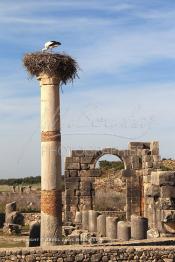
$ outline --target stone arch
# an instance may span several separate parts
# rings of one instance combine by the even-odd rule
[[[101,170],[95,169],[95,165],[99,158],[106,154],[113,155],[119,157],[123,161],[124,165],[123,175],[126,179],[127,194],[126,199],[127,218],[129,221],[131,214],[140,215],[144,207],[144,202],[142,206],[142,204],[144,197],[142,193],[143,185],[143,179],[144,174],[150,173],[150,171],[159,167],[159,149],[158,142],[154,141],[152,142],[130,142],[128,148],[129,149],[121,150],[114,148],[104,148],[101,150],[72,150],[70,156],[65,158],[65,221],[72,221],[76,211],[84,209],[93,209],[93,185],[95,177],[101,176],[100,171]],[[149,172],[146,171],[149,169]]]
[[[123,174],[126,178],[132,174],[131,170],[130,155],[130,150],[120,150],[113,148],[105,148],[101,150],[73,150],[70,157],[66,157],[65,168],[65,203],[66,201],[65,210],[65,214],[66,220],[70,220],[70,216],[74,216],[77,210],[90,209],[94,209],[94,199],[95,191],[94,186],[95,178],[101,176],[101,170],[96,169],[95,166],[98,160],[103,156],[108,154],[113,155],[119,158],[124,164],[124,170]],[[129,207],[129,204],[126,206]]]
[[[92,164],[94,164],[94,168],[93,166],[94,169],[96,164],[100,158],[105,155],[112,155],[118,157],[124,164],[124,168],[127,169],[130,167],[129,162],[128,154],[127,154],[126,150],[120,150],[113,148],[105,148],[99,151],[98,152],[94,157],[92,161]]]

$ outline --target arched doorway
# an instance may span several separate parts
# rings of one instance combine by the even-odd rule
[[[104,154],[104,155],[97,159],[97,160],[95,164],[95,169],[97,169],[101,171],[101,173],[100,177],[96,177],[94,184],[94,188],[95,192],[94,197],[94,209],[98,211],[102,211],[107,213],[109,213],[107,214],[114,213],[119,217],[122,219],[126,219],[126,179],[123,175],[124,166],[124,162],[117,156],[109,154]]]
[[[119,150],[115,148],[105,148],[101,150],[73,150],[68,158],[66,156],[65,165],[65,215],[66,221],[72,221],[72,219],[75,215],[76,211],[95,209],[94,201],[95,191],[94,187],[96,179],[100,178],[102,174],[101,170],[97,168],[99,159],[106,155],[117,157],[123,162],[124,168],[121,174],[126,180],[126,198],[125,196],[126,204],[123,208],[124,211],[126,205],[126,218],[129,220],[132,213],[140,214],[140,189],[137,177],[136,176],[136,171],[138,168],[137,162],[138,158],[137,156],[133,156],[133,152],[130,150]]]

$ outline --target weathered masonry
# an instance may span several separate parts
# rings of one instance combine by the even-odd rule
[[[159,144],[156,140],[151,142],[130,142],[127,150],[121,150],[114,148],[105,148],[101,150],[73,150],[68,158],[66,156],[65,163],[65,218],[66,222],[73,221],[76,211],[89,210],[94,209],[94,201],[95,191],[94,184],[95,178],[101,176],[101,171],[95,168],[96,163],[101,156],[109,154],[119,157],[124,164],[124,170],[121,172],[126,179],[126,219],[130,220],[131,214],[144,215],[145,205],[146,205],[144,197],[143,178],[145,174],[151,174],[152,171],[157,171],[160,167]]]
[[[34,248],[1,248],[0,253],[0,262],[13,261],[19,261],[17,260],[26,261],[30,261],[34,262],[39,261],[55,261],[59,262],[68,261],[166,261],[173,262],[175,257],[174,251],[174,247],[171,246],[167,247],[146,247],[148,248],[142,247],[116,247],[118,246],[91,247],[83,246],[85,247],[71,246],[63,246],[61,247],[58,246],[54,247],[50,247],[49,249],[36,247]]]

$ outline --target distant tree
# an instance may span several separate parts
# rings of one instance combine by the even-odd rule
[[[26,185],[31,184],[36,184],[41,182],[41,176],[35,176],[37,177],[29,176],[31,177],[20,178],[16,178],[4,179],[0,179],[0,185],[10,185],[8,186],[14,185],[18,185],[22,184]]]
[[[124,163],[121,161],[113,161],[101,160],[103,161],[99,161],[99,165],[100,169],[108,170],[109,169],[119,170],[124,169]]]

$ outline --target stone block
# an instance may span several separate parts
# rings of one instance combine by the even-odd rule
[[[97,150],[84,150],[84,155],[85,157],[89,156],[93,157],[97,156],[101,154],[101,152]]]
[[[71,170],[69,171],[70,177],[78,177],[79,173],[78,174],[78,170]]]
[[[143,176],[143,183],[147,183],[146,184],[151,182],[151,176],[149,175],[145,175],[147,176]]]
[[[80,182],[80,189],[81,191],[86,190],[90,190],[88,191],[92,190],[92,183],[89,181],[82,181],[84,182]]]
[[[151,151],[148,149],[142,149],[142,156],[147,155],[151,155]]]
[[[89,177],[90,175],[90,170],[81,170],[79,173],[80,177]]]
[[[94,158],[93,156],[87,156],[85,157],[81,157],[80,163],[83,164],[88,164],[92,163],[92,162]]]
[[[129,169],[123,169],[125,170],[121,170],[121,173],[123,177],[131,177],[133,174],[133,170]]]
[[[85,170],[90,169],[90,168],[88,164],[80,164],[81,166],[81,170]]]
[[[6,216],[7,216],[12,212],[16,211],[16,202],[15,201],[7,204],[6,203],[5,210]]]
[[[86,189],[81,189],[80,194],[82,196],[91,196],[92,194],[92,190]]]
[[[92,205],[92,200],[91,196],[81,196],[80,199],[81,210],[89,210],[93,208],[91,207]]]
[[[144,169],[143,171],[142,169],[143,175],[143,176],[147,176],[151,175],[152,169]]]
[[[152,155],[159,155],[159,142],[157,141],[152,141],[150,144],[150,148]]]
[[[65,185],[65,189],[74,190],[76,189],[77,191],[79,188],[79,182],[75,181],[76,182],[68,182],[66,181]]]
[[[132,156],[131,158],[132,164],[132,168],[135,169],[139,169],[140,167],[140,163],[139,159],[141,159],[137,156]]]
[[[89,170],[81,170],[79,174],[80,174],[80,177],[100,177],[101,175],[101,170],[99,169],[91,169]]]
[[[73,158],[74,157],[84,157],[84,150],[72,150],[71,154]]]
[[[82,213],[78,211],[77,211],[75,215],[75,219],[74,220],[75,224],[81,224],[82,222]]]
[[[80,170],[80,163],[66,163],[65,165],[65,169],[70,170]]]
[[[80,163],[81,160],[80,157],[66,157],[65,159],[65,163]]]
[[[159,162],[161,159],[162,158],[158,155],[152,155],[153,161],[155,162]]]
[[[75,196],[80,196],[81,195],[81,191],[79,190],[75,190],[74,193]]]
[[[147,239],[153,239],[161,237],[160,236],[159,231],[157,229],[153,228],[151,228],[151,229],[147,231]]]
[[[71,206],[72,204],[71,208],[74,208],[73,205],[77,206],[79,202],[79,197],[75,196],[72,196],[71,199]]]
[[[145,162],[145,168],[152,168],[153,166],[153,162],[151,161],[147,162]]]
[[[175,184],[175,172],[171,171],[156,171],[151,173],[151,183],[155,185],[161,185],[159,186],[167,185],[174,186]]]
[[[146,162],[152,161],[152,156],[150,155],[144,155],[142,158],[143,161]]]
[[[128,147],[130,149],[140,148],[141,149],[150,149],[150,142],[129,142]]]
[[[141,158],[142,154],[143,149],[137,149],[136,154],[139,158],[140,156]]]
[[[114,148],[106,148],[102,149],[102,154],[108,154],[117,155],[121,152],[120,151]]]
[[[159,197],[160,195],[160,187],[156,185],[148,184],[149,185],[145,185],[144,188],[144,196],[149,197]]]
[[[95,182],[95,177],[81,177],[81,182],[86,182],[87,181],[93,183]]]
[[[165,186],[161,186],[160,190],[161,194],[161,198],[175,198],[175,186],[171,186],[167,185]]]
[[[155,162],[153,162],[153,168],[156,169],[160,169],[161,167],[161,162],[159,161]]]
[[[66,170],[64,173],[64,177],[65,179],[69,177],[70,177],[70,171]]]
[[[131,153],[131,151],[129,150],[122,150],[123,156],[126,157],[130,157]]]
[[[80,180],[80,177],[68,177],[67,179],[66,177],[65,183],[70,182],[71,183],[80,182],[81,178]]]

